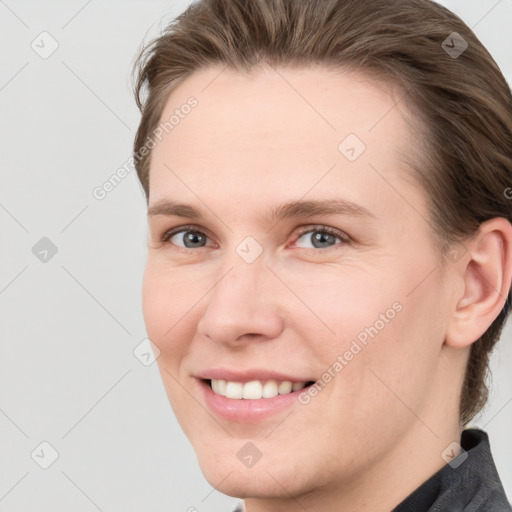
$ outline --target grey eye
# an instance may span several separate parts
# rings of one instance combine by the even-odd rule
[[[298,247],[307,248],[316,248],[320,249],[324,248],[328,248],[336,244],[337,241],[342,241],[341,238],[325,231],[316,229],[318,230],[312,230],[302,235],[296,240],[298,241],[294,244]],[[307,242],[299,242],[302,238]]]
[[[173,234],[169,239],[173,244],[181,247],[190,248],[195,248],[202,247],[206,245],[207,237],[205,234],[199,231],[189,230],[183,230]]]

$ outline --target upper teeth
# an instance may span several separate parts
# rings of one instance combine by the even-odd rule
[[[211,385],[212,389],[215,393],[231,399],[251,399],[272,398],[276,396],[290,393],[301,389],[305,387],[306,382],[296,382],[286,381],[278,382],[274,380],[263,382],[257,380],[244,383],[230,381],[211,379]]]

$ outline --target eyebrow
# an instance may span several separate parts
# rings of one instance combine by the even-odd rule
[[[299,200],[287,202],[271,210],[269,214],[265,217],[274,222],[293,217],[305,217],[317,215],[349,215],[353,216],[375,218],[375,215],[366,208],[354,202],[343,199],[333,199],[329,200]],[[192,206],[187,204],[168,200],[161,200],[149,208],[147,213],[148,217],[153,217],[158,215],[186,217],[192,219],[198,219],[202,217],[201,212]]]

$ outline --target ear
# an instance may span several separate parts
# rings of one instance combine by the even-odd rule
[[[463,281],[461,288],[464,292],[455,298],[454,308],[448,326],[445,343],[450,346],[458,348],[467,347],[480,338],[497,317],[504,306],[511,287],[512,273],[512,225],[505,218],[495,218],[481,224],[477,234],[463,243],[467,251],[454,265],[457,278]]]

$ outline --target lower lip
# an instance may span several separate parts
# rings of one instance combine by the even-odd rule
[[[269,418],[282,411],[290,407],[298,401],[298,396],[304,389],[282,395],[278,395],[274,398],[250,399],[230,399],[215,393],[205,381],[198,380],[205,401],[209,409],[218,416],[226,420],[244,423],[251,423],[260,421]]]

